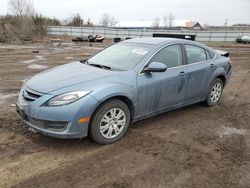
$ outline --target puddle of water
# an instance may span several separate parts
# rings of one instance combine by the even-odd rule
[[[75,48],[70,47],[66,47],[63,49],[68,50],[73,50]]]
[[[48,66],[36,64],[30,64],[28,67],[28,68],[33,69],[44,69],[48,68]]]
[[[73,57],[65,57],[65,59],[73,59]]]
[[[53,46],[61,46],[61,45],[60,41],[59,43],[54,42],[56,43],[53,43]]]
[[[70,42],[71,43],[61,43],[61,45],[66,46],[74,46],[74,43]]]
[[[35,58],[38,59],[45,59],[44,56],[40,55],[36,55]]]
[[[35,63],[33,62],[45,60],[47,59],[43,56],[41,55],[37,55],[36,54],[35,59],[21,61],[21,63],[28,64]]]
[[[7,94],[1,94],[0,92],[0,104],[4,104],[6,101],[8,99],[12,97],[14,97],[18,95],[18,94],[13,93]]]
[[[224,136],[228,136],[237,134],[238,135],[242,135],[246,134],[246,130],[242,129],[238,129],[233,127],[222,127],[219,131],[218,129],[218,133],[220,137]]]
[[[32,60],[27,60],[21,61],[21,63],[28,64],[30,64],[39,60],[40,59],[30,59]]]

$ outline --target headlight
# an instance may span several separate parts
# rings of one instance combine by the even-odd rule
[[[89,91],[74,91],[76,92],[72,92],[59,95],[54,97],[45,103],[45,106],[60,106],[69,104],[74,102],[85,96],[91,92]]]

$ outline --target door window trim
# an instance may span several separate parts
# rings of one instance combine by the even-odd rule
[[[184,56],[184,58],[182,62],[182,65],[177,66],[175,67],[171,67],[166,70],[169,70],[178,68],[192,65],[199,64],[209,61],[215,60],[216,58],[216,53],[212,59],[207,60],[199,62],[188,64],[188,61],[186,52],[185,45],[191,45],[202,48],[205,50],[211,51],[210,50],[195,44],[186,43],[176,42],[178,43],[173,43],[167,44],[158,49],[155,53],[151,55],[149,59],[148,59],[144,65],[140,70],[138,74],[138,75],[142,75],[146,73],[142,72],[144,68],[148,65],[151,59],[162,49],[171,45],[179,45],[181,46],[182,56]]]
[[[205,48],[198,45],[186,43],[181,44],[183,45],[183,48],[185,52],[186,64],[187,65],[197,64],[198,63],[202,63],[213,60],[217,57],[216,56],[215,54],[213,58],[210,57],[210,59],[207,59],[207,53],[209,53],[209,50]],[[196,47],[200,48],[204,50],[206,56],[206,60],[193,63],[188,63],[188,58],[186,49],[185,45],[195,46]]]
[[[181,55],[182,59],[182,64],[177,66],[168,68],[167,70],[173,68],[181,67],[181,66],[185,65],[186,62],[184,53],[183,52],[182,43],[172,43],[165,45],[158,49],[155,53],[151,55],[149,59],[148,59],[144,65],[140,70],[138,74],[140,75],[145,73],[142,72],[145,67],[148,66],[153,57],[160,51],[165,48],[171,46],[175,45],[179,45],[181,51],[182,57]]]

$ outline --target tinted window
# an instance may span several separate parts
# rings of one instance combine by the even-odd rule
[[[206,53],[204,49],[196,46],[190,45],[185,45],[186,50],[187,54],[188,61],[189,65],[190,63],[194,63],[204,61],[207,59]]]
[[[182,64],[182,54],[180,45],[173,45],[166,47],[159,51],[151,60],[151,62],[159,62],[164,63],[169,69],[169,67],[173,67],[178,66]]]

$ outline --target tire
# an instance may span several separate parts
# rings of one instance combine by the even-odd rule
[[[115,142],[121,139],[125,134],[130,124],[131,116],[130,111],[128,107],[123,101],[116,99],[112,100],[110,100],[101,105],[92,116],[90,127],[90,137],[96,142],[102,144],[110,144]]]
[[[205,103],[207,106],[212,107],[210,106],[215,106],[218,102],[220,99],[222,95],[223,89],[223,83],[221,79],[220,78],[216,78],[212,83],[209,89],[209,91],[206,98]]]

